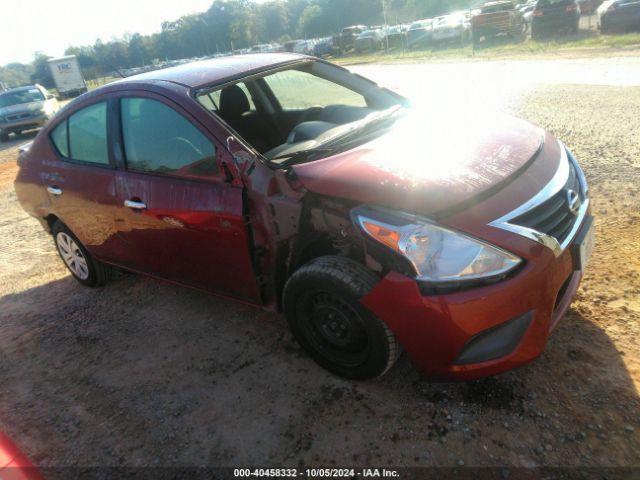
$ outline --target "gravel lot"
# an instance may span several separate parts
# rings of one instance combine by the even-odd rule
[[[598,242],[586,279],[571,310],[554,333],[543,357],[525,368],[501,376],[464,384],[439,384],[420,378],[404,356],[385,378],[367,383],[349,383],[324,372],[301,352],[289,334],[283,318],[234,303],[139,276],[128,276],[99,290],[84,289],[71,278],[57,257],[51,239],[18,207],[12,185],[16,142],[3,145],[0,157],[0,369],[0,430],[12,437],[39,466],[255,465],[260,466],[430,465],[447,466],[640,466],[640,344],[640,201],[640,86],[541,86],[511,104],[510,109],[554,132],[576,152],[591,184]]]

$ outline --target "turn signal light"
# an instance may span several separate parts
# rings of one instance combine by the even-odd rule
[[[363,220],[362,225],[367,232],[367,233],[380,242],[398,252],[399,250],[400,233],[375,223],[364,221]]]

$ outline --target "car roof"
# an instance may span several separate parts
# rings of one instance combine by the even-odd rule
[[[191,88],[198,88],[250,74],[255,72],[310,58],[304,55],[289,53],[258,53],[254,54],[235,55],[188,63],[168,68],[151,71],[124,78],[115,83],[166,81],[176,83]]]

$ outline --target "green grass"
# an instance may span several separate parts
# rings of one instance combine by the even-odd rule
[[[86,81],[88,90],[93,90],[99,87],[112,82],[120,79],[120,77],[100,77],[100,78],[89,80]]]
[[[640,33],[634,33],[619,35],[599,35],[594,31],[583,31],[575,35],[560,37],[546,41],[535,41],[529,38],[524,41],[508,43],[504,40],[494,41],[474,50],[471,45],[423,50],[398,50],[386,52],[378,52],[366,54],[354,54],[334,59],[337,64],[346,65],[369,63],[407,63],[441,59],[478,58],[484,59],[501,58],[514,58],[527,57],[533,55],[559,54],[576,55],[591,55],[602,52],[608,54],[616,50],[621,51],[636,50],[640,56]]]

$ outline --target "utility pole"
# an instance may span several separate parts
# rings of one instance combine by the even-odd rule
[[[387,21],[386,8],[386,4],[385,0],[381,0],[382,5],[383,19],[384,28],[383,33],[384,31],[385,45],[385,51],[388,51],[389,47],[387,31],[388,29]]]

